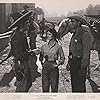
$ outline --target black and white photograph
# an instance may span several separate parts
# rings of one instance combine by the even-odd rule
[[[34,93],[44,93],[42,94],[49,93],[73,93],[100,93],[100,1],[98,0],[41,0],[34,0],[31,2],[1,2],[0,5],[0,63],[0,93],[29,93],[27,94]]]

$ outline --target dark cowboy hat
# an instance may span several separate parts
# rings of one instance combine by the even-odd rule
[[[28,8],[30,7],[26,5],[25,4],[23,8]]]
[[[74,19],[75,19],[79,21],[84,25],[88,24],[87,23],[87,22],[83,17],[76,15],[72,16],[70,16],[67,18]]]
[[[22,16],[24,15],[18,12],[14,12],[16,13],[11,14],[11,16],[13,19],[15,21]]]
[[[14,13],[14,15],[12,15],[13,19],[14,19],[14,23],[9,26],[8,29],[9,30],[15,27],[16,27],[21,23],[26,21],[28,17],[32,14],[32,11],[30,11],[28,12],[23,15],[18,12]],[[14,16],[15,16],[15,17],[14,18]]]

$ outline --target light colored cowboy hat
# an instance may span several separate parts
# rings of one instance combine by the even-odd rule
[[[25,15],[19,16],[18,20],[17,17],[13,24],[11,24],[8,28],[8,30],[10,30],[15,27],[21,23],[26,21],[29,15],[30,16],[32,13],[32,11],[30,11],[24,14]]]
[[[84,25],[88,24],[87,23],[87,22],[83,17],[76,15],[72,15],[74,16],[69,16],[66,18],[75,19],[79,21]]]

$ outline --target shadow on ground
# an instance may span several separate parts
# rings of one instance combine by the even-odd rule
[[[5,73],[3,77],[0,81],[0,87],[9,86],[9,84],[11,81],[15,76],[14,71],[12,69],[9,73]]]
[[[0,87],[5,87],[6,86],[10,87],[9,84],[15,76],[15,74],[13,70],[13,68],[9,73],[5,73],[0,81]],[[34,76],[33,74],[34,77],[32,77],[32,82],[35,82],[36,78],[40,77],[42,75],[38,72],[34,72]]]
[[[88,78],[89,81],[92,88],[92,92],[97,93],[99,93],[100,91],[100,89],[97,88],[100,88],[91,78]]]

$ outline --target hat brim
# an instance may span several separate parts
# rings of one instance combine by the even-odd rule
[[[17,25],[18,25],[27,19],[27,17],[31,15],[32,13],[32,11],[30,11],[26,13],[15,21],[15,22],[8,27],[8,30],[10,30],[15,27],[17,27]]]
[[[75,19],[77,19],[75,20],[81,21],[82,24],[85,25],[87,24],[86,20],[83,18],[79,16],[70,16],[66,18]]]

